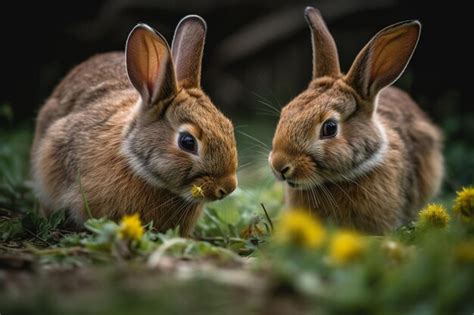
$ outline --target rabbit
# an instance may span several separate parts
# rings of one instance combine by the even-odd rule
[[[439,191],[443,176],[442,133],[428,118],[406,92],[390,85],[400,77],[410,60],[419,39],[421,24],[416,20],[401,22],[385,28],[375,35],[361,51],[346,74],[341,74],[335,42],[328,30],[319,11],[312,7],[307,7],[304,13],[312,34],[313,61],[312,80],[307,89],[286,105],[282,110],[272,143],[272,149],[269,155],[270,166],[277,179],[285,181],[285,201],[289,209],[296,208],[304,209],[325,221],[347,228],[371,234],[385,234],[412,220],[419,210]]]
[[[154,227],[161,232],[179,225],[181,235],[189,235],[201,213],[205,202],[224,198],[237,188],[237,153],[233,124],[213,104],[200,85],[202,56],[207,26],[201,16],[189,15],[182,19],[176,28],[171,49],[162,35],[145,24],[137,24],[127,38],[125,53],[114,52],[97,55],[74,68],[56,88],[39,112],[31,156],[34,187],[42,209],[47,214],[60,209],[68,209],[75,224],[81,225],[89,216],[110,218],[116,220],[124,215],[137,212],[144,222],[153,221]],[[199,194],[192,194],[193,187],[198,188]]]

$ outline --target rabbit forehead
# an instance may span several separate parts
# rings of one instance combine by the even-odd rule
[[[320,122],[324,120],[327,112],[335,111],[344,116],[351,113],[355,110],[356,103],[356,99],[351,93],[347,93],[339,84],[328,87],[323,86],[315,87],[311,87],[299,95],[283,108],[281,120],[289,119],[292,117],[307,117],[312,119],[312,121]]]
[[[288,141],[298,146],[304,145],[302,142],[313,139],[321,123],[330,118],[335,118],[341,121],[355,111],[357,103],[353,95],[345,92],[337,86],[327,88],[322,87],[318,88],[311,88],[305,91],[283,108],[277,132],[277,136],[286,137]]]

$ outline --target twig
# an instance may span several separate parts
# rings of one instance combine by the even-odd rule
[[[5,203],[1,203],[0,201],[0,211],[5,212],[7,212],[9,214],[15,213],[19,213],[20,211],[17,209],[16,209],[10,205]]]
[[[271,228],[272,234],[274,231],[274,226],[272,221],[263,203],[260,204],[264,212],[268,222],[269,222]]]
[[[226,241],[226,240],[234,242],[244,242],[246,241],[242,239],[237,237],[220,237],[222,236],[210,237],[202,236],[198,238],[197,239],[201,241],[213,242]]]
[[[158,266],[162,258],[168,250],[176,245],[182,245],[187,243],[187,240],[183,238],[173,238],[175,239],[168,240],[166,241],[157,248],[150,256],[148,260],[148,266],[153,268]]]
[[[26,249],[34,254],[39,255],[63,254],[68,254],[74,252],[88,254],[90,253],[90,251],[84,248],[80,247],[72,247],[64,248],[60,247],[56,248],[38,249],[35,247],[29,244],[28,243]]]
[[[239,249],[238,255],[239,254],[241,256],[248,256],[252,254],[256,250],[252,249],[245,248],[243,249]]]
[[[1,244],[0,245],[0,249],[6,250],[7,251],[22,252],[26,252],[29,251],[25,248],[17,248],[13,247],[5,246]]]
[[[24,228],[25,231],[36,239],[42,242],[47,246],[51,246],[51,244],[49,242],[42,238],[37,235],[28,229]]]

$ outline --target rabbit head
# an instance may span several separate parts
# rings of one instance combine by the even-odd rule
[[[237,151],[232,123],[217,109],[201,89],[200,84],[202,56],[206,32],[206,24],[202,18],[192,15],[181,20],[176,29],[171,50],[163,36],[147,25],[139,24],[131,32],[126,43],[126,66],[130,81],[140,95],[132,121],[124,133],[123,153],[136,174],[155,187],[169,190],[192,202],[220,199],[231,193],[237,187]],[[194,186],[199,188],[199,194],[190,193]]]
[[[379,164],[388,149],[387,136],[385,130],[376,117],[377,105],[377,96],[380,90],[396,81],[403,72],[409,61],[417,44],[421,26],[418,21],[408,21],[395,24],[384,29],[375,35],[363,49],[356,58],[347,74],[342,74],[340,70],[336,46],[318,10],[309,6],[304,12],[312,34],[313,64],[313,78],[308,88],[283,108],[273,141],[269,161],[273,171],[278,179],[287,181],[290,187],[303,190],[328,181],[350,180],[370,170]]]

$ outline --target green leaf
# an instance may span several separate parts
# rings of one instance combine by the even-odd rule
[[[48,220],[49,222],[49,228],[52,229],[56,229],[60,224],[64,222],[65,218],[65,211],[63,210],[59,210],[54,212],[49,216]]]
[[[241,218],[238,210],[239,209],[230,207],[228,208],[223,209],[219,210],[216,210],[216,213],[219,219],[224,222],[230,225],[235,225],[239,222]]]
[[[23,234],[23,230],[22,226],[21,221],[20,219],[6,219],[8,220],[4,220],[0,221],[0,238],[2,241],[6,241],[14,238],[22,234]]]
[[[84,227],[88,230],[94,233],[99,234],[103,231],[102,230],[107,223],[111,222],[111,221],[104,217],[102,218],[97,219],[93,218],[89,219],[84,223]]]

